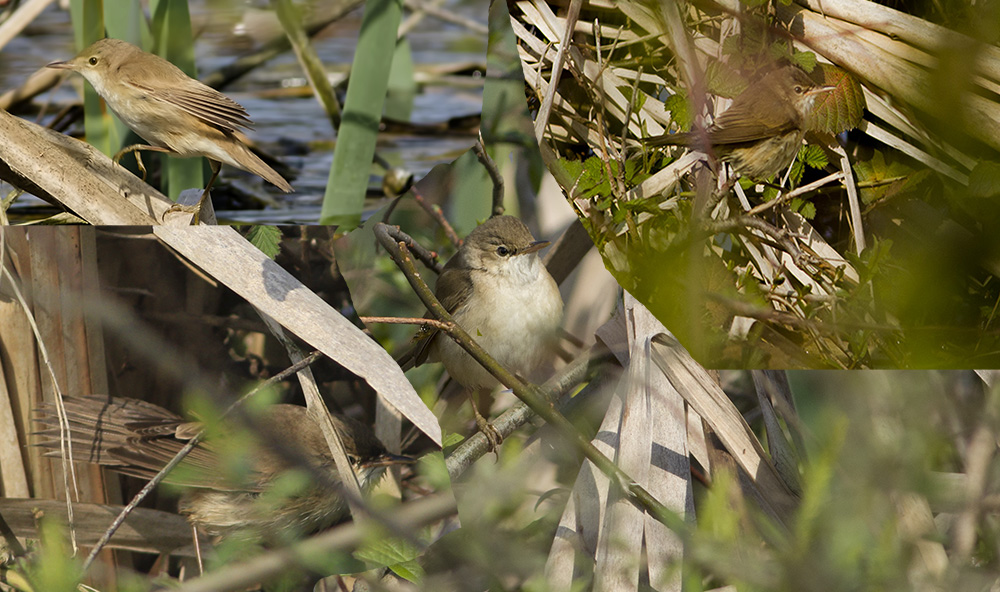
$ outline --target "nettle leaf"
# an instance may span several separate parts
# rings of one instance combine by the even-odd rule
[[[601,210],[613,204],[611,185],[607,176],[607,169],[610,169],[610,174],[629,186],[638,185],[648,177],[649,173],[642,167],[642,163],[636,159],[625,161],[624,172],[620,171],[618,161],[611,160],[606,167],[600,157],[592,156],[583,162],[561,159],[560,161],[568,172],[576,179],[576,198],[589,198],[596,197],[601,198],[594,204]]]
[[[792,57],[792,62],[808,73],[811,73],[817,65],[817,60],[816,56],[813,52],[805,51],[795,51]]]
[[[828,64],[820,64],[820,68],[813,73],[812,78],[823,85],[835,87],[832,91],[819,95],[816,99],[807,129],[837,134],[855,128],[861,121],[866,105],[862,88],[857,79],[844,70]]]
[[[817,169],[821,169],[827,166],[828,159],[824,151],[819,146],[813,145],[807,145],[801,147],[791,169],[790,178],[793,185],[798,185],[802,178],[806,167]]]
[[[566,169],[576,181],[577,197],[588,198],[597,195],[610,195],[610,185],[605,176],[602,163],[598,157],[591,157],[582,162],[560,159]]]
[[[246,239],[271,259],[274,259],[280,251],[281,231],[275,226],[257,225],[250,228],[246,235]]]
[[[798,213],[808,220],[814,219],[817,211],[815,204],[811,201],[800,197],[791,199],[789,206],[792,210]]]
[[[683,130],[689,130],[693,123],[693,119],[689,103],[686,97],[680,93],[676,93],[668,97],[664,102],[664,108],[671,113],[671,119]]]
[[[748,82],[739,71],[735,69],[729,64],[715,60],[708,62],[705,73],[707,90],[712,94],[727,98],[735,98],[748,87]]]
[[[790,174],[790,181],[793,186],[797,186],[801,180],[804,173],[805,167],[803,160],[801,158],[801,149],[800,152],[800,157],[793,162]]]
[[[722,47],[722,55],[730,56],[731,55],[739,55],[744,51],[743,48],[740,36],[732,35],[727,37],[723,40]]]
[[[419,581],[424,575],[421,567],[414,560],[421,555],[421,548],[400,538],[388,536],[367,536],[361,547],[354,552],[354,557],[365,562],[369,566],[390,567],[399,575],[411,581]]]
[[[862,203],[869,204],[925,188],[924,182],[933,178],[931,171],[925,168],[916,169],[908,164],[905,160],[888,158],[880,151],[875,151],[870,159],[866,161],[858,161],[852,164]]]
[[[811,168],[818,169],[825,168],[829,163],[826,153],[818,146],[814,145],[807,145],[800,149],[798,159]]]

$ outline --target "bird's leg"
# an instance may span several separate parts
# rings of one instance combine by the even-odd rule
[[[180,211],[194,214],[193,224],[197,225],[199,221],[200,212],[205,199],[209,196],[210,190],[219,175],[221,168],[221,162],[212,159],[208,159],[212,171],[212,175],[202,194],[197,203],[193,206],[180,205],[176,203],[169,208],[167,212],[176,211]]]
[[[146,170],[141,158],[141,151],[153,151],[167,153],[173,152],[166,148],[155,146],[139,144],[134,144],[124,148],[115,154],[112,158],[114,163],[119,164],[120,159],[126,154],[131,153],[135,153],[136,163],[138,168],[142,175],[142,180],[145,181],[146,177]]]
[[[499,447],[503,441],[503,437],[499,432],[479,411],[477,404],[477,399],[480,391],[474,390],[469,393],[469,398],[474,415],[475,421],[479,430],[486,438],[489,444],[489,451],[494,452],[499,460]]]

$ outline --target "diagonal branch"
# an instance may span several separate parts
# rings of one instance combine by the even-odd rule
[[[553,427],[612,481],[616,483],[630,501],[649,512],[652,516],[683,537],[690,530],[683,517],[668,509],[625,473],[610,459],[602,453],[573,426],[569,420],[555,409],[553,404],[545,400],[540,387],[523,381],[497,362],[460,326],[454,320],[421,277],[404,242],[396,242],[389,234],[391,228],[379,222],[374,229],[374,234],[396,264],[404,274],[413,289],[432,315],[439,320],[451,324],[445,333],[503,384],[512,390],[516,397]]]

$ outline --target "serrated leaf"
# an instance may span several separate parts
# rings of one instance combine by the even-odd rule
[[[273,260],[280,251],[280,243],[282,236],[280,231],[277,227],[264,225],[257,225],[250,228],[245,238],[268,257]]]
[[[671,113],[671,119],[683,130],[689,130],[693,122],[689,104],[686,97],[679,93],[675,93],[667,98],[664,102],[664,108]]]
[[[927,169],[915,169],[903,160],[887,160],[882,152],[876,151],[869,161],[856,161],[852,166],[855,173],[860,195],[863,203],[868,204],[893,197],[906,192],[911,192],[919,188],[933,174]]]
[[[809,200],[802,208],[799,213],[804,217],[809,220],[811,220],[815,218],[817,210],[815,204]]]
[[[818,146],[812,145],[808,145],[799,150],[799,158],[805,165],[815,169],[821,169],[827,166],[829,162],[825,152]]]
[[[715,60],[708,62],[705,73],[707,90],[712,94],[727,98],[735,98],[747,88],[748,84],[747,80],[736,70],[726,63]]]
[[[798,213],[807,219],[813,219],[816,214],[816,206],[811,200],[800,198],[793,198],[789,205],[792,210]]]
[[[825,86],[834,86],[833,90],[817,96],[808,124],[808,129],[836,134],[855,128],[860,122],[866,107],[863,90],[857,79],[844,70],[828,64],[820,64],[820,68],[814,72],[812,78]]]
[[[740,36],[732,35],[725,38],[722,45],[722,55],[738,55],[743,51]]]
[[[790,174],[790,180],[792,185],[796,185],[800,182],[805,170],[805,166],[801,158],[801,150],[800,153],[800,158],[798,158],[793,162]]]
[[[792,57],[792,62],[808,73],[812,72],[817,64],[817,60],[816,56],[813,52],[805,51],[795,51]]]

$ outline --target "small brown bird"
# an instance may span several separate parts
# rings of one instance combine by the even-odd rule
[[[819,86],[802,70],[793,66],[787,66],[770,72],[734,99],[730,107],[715,120],[705,133],[692,132],[667,134],[647,139],[643,142],[648,146],[681,145],[703,150],[712,149],[721,159],[729,161],[737,172],[754,179],[765,179],[786,168],[798,153],[807,130],[808,119],[818,95],[833,90],[833,86]]]
[[[243,107],[225,95],[190,77],[172,63],[122,40],[102,39],[90,45],[71,60],[50,63],[46,67],[75,71],[86,78],[118,118],[151,145],[135,145],[125,148],[114,157],[115,163],[127,152],[136,152],[138,165],[144,171],[138,152],[144,150],[164,152],[180,157],[207,157],[213,173],[195,209],[199,209],[218,175],[223,163],[248,171],[265,179],[286,193],[294,191],[288,182],[252,152],[247,145],[248,140],[239,130],[252,128],[252,123]]]
[[[326,489],[316,480],[299,493],[265,501],[263,495],[281,474],[295,466],[267,445],[268,440],[284,443],[291,453],[304,460],[311,470],[325,474],[329,482],[341,482],[322,431],[303,406],[279,404],[267,408],[259,422],[264,437],[245,451],[246,477],[237,483],[226,478],[218,452],[219,442],[201,442],[164,481],[185,487],[178,507],[196,527],[211,535],[242,537],[262,541],[311,532],[334,523],[347,514],[348,505],[339,491]],[[73,448],[73,460],[98,464],[130,476],[151,479],[202,427],[156,405],[136,399],[97,396],[63,397]],[[410,458],[388,453],[369,427],[349,417],[333,414],[333,419],[364,491],[376,485],[388,465],[412,462]],[[37,421],[50,427],[37,433],[49,439],[38,444],[50,450],[46,455],[58,457],[60,448],[58,422],[54,404],[40,408]]]
[[[435,294],[459,325],[502,365],[518,375],[531,379],[534,371],[553,357],[563,314],[563,302],[557,285],[536,253],[549,242],[536,240],[521,220],[512,216],[497,216],[489,219],[470,233],[459,250],[445,265],[437,282]],[[495,447],[500,441],[499,435],[485,420],[475,407],[476,393],[488,392],[498,385],[498,381],[453,340],[437,331],[422,334],[411,354],[417,366],[426,361],[441,362],[454,380],[471,391],[477,424]]]

